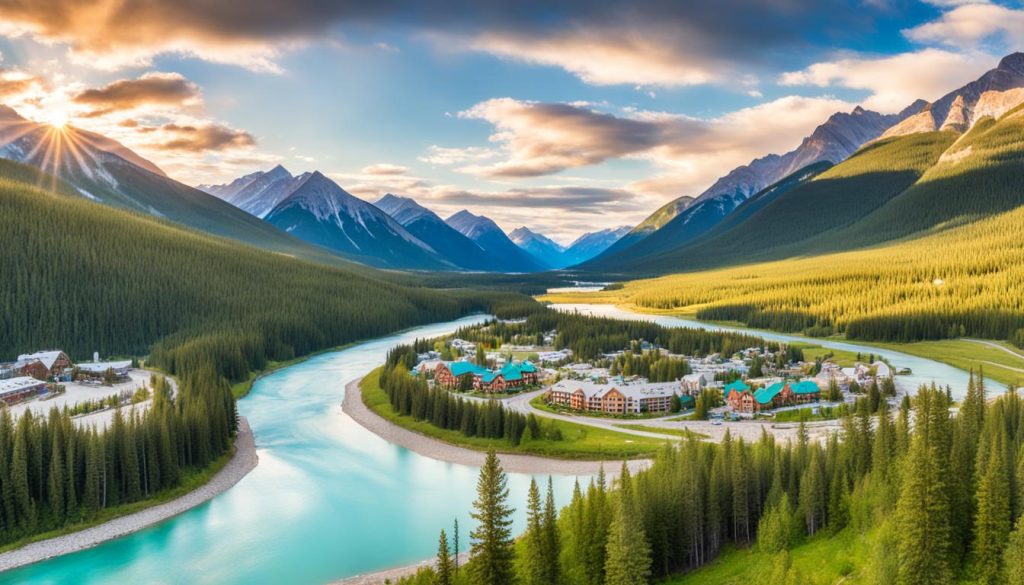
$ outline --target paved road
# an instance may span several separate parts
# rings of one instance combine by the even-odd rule
[[[686,429],[707,436],[710,440],[721,441],[727,430],[734,438],[741,437],[746,441],[757,441],[760,437],[763,430],[775,436],[777,440],[796,439],[798,424],[777,424],[759,421],[739,421],[716,424],[710,421],[683,421],[671,420],[680,416],[675,414],[657,418],[628,420],[552,413],[538,409],[530,404],[531,400],[545,391],[541,389],[517,395],[504,401],[506,407],[524,414],[533,414],[540,417],[552,418],[583,425],[606,429],[632,435],[662,439],[682,440],[679,435],[640,431],[624,428],[618,425],[627,424],[638,424],[677,432]],[[838,422],[828,421],[807,425],[811,438],[821,438],[839,428]]]
[[[971,338],[964,338],[965,341],[989,346],[1003,351],[1019,359],[1024,360],[1024,354],[1015,350],[1006,347],[997,343],[991,341]]]

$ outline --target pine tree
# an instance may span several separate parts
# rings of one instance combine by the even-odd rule
[[[793,511],[788,497],[783,494],[778,500],[762,517],[759,523],[758,534],[758,546],[763,550],[770,553],[776,553],[788,549],[794,537]]]
[[[627,468],[624,463],[620,478],[621,486],[619,493],[619,499],[609,529],[606,547],[605,585],[645,585],[651,573],[651,548],[638,518],[632,497],[631,479]]]
[[[950,509],[946,472],[941,462],[946,453],[941,430],[937,426],[941,416],[936,410],[947,416],[944,397],[936,390],[922,388],[916,397],[917,415],[917,429],[913,437],[906,461],[901,492],[897,507],[897,531],[900,535],[898,550],[899,556],[898,584],[903,585],[926,585],[952,582],[953,569],[950,565],[951,540]]]
[[[560,567],[559,563],[560,553],[560,543],[557,523],[558,516],[554,498],[552,479],[549,475],[547,494],[545,503],[543,523],[544,541],[545,582],[549,584],[559,583],[560,579]]]
[[[457,576],[459,569],[460,539],[459,525],[457,517],[455,518],[453,524],[452,551],[453,549],[453,574]]]
[[[1004,564],[1006,572],[1005,576],[1007,585],[1024,585],[1024,515],[1018,521],[1015,530],[1010,534],[1009,541],[1004,554]]]
[[[1001,434],[992,443],[987,464],[978,483],[977,494],[977,512],[974,530],[975,537],[974,550],[979,577],[982,583],[993,584],[1000,582],[1002,575],[1003,549],[1011,530],[1010,489],[1003,453]]]
[[[514,510],[507,505],[508,495],[507,478],[494,451],[490,450],[480,471],[477,487],[477,498],[474,502],[473,518],[479,524],[470,534],[472,540],[471,551],[473,562],[470,566],[471,570],[471,582],[475,585],[508,585],[514,578],[513,562],[514,554],[511,532],[511,515]]]
[[[547,569],[546,564],[544,523],[540,494],[536,481],[531,478],[527,501],[527,528],[522,540],[522,555],[517,558],[519,582],[525,585],[547,585],[546,575]]]
[[[586,569],[584,563],[587,556],[586,523],[585,503],[578,479],[574,484],[573,494],[567,511],[562,515],[560,524],[561,540],[564,544],[561,551],[560,560],[561,573],[568,585],[583,585],[586,581]]]
[[[454,571],[452,559],[450,554],[447,536],[444,530],[442,529],[439,536],[438,550],[436,560],[435,575],[436,573],[436,585],[452,585],[454,577]]]

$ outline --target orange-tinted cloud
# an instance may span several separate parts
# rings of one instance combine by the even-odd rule
[[[159,129],[162,134],[167,136],[166,140],[152,144],[153,148],[171,151],[204,152],[209,151],[219,151],[247,147],[255,145],[255,138],[247,132],[230,128],[219,124],[212,123],[200,126],[190,125],[181,125],[172,123],[164,125]]]
[[[172,106],[177,107],[196,105],[200,102],[200,89],[196,84],[177,73],[148,73],[136,79],[120,79],[100,88],[88,89],[72,97],[75,103],[92,109],[90,116],[102,115],[116,111],[129,110],[148,105]]]

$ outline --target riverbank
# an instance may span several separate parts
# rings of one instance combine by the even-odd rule
[[[346,384],[342,410],[359,424],[387,441],[427,457],[455,464],[478,467],[483,464],[486,453],[454,445],[408,430],[389,421],[374,412],[363,402],[360,377]],[[620,466],[618,462],[610,461],[555,459],[531,455],[511,454],[498,454],[505,472],[537,474],[594,475],[603,467],[608,475],[617,475]],[[650,465],[650,459],[635,459],[628,462],[630,470],[634,472]]]
[[[419,562],[374,572],[364,575],[359,575],[347,578],[334,582],[333,585],[382,585],[385,583],[393,583],[401,578],[414,575],[420,568],[432,567],[436,565],[436,558],[431,558]],[[458,563],[460,567],[464,566],[468,561],[470,557],[468,552],[459,553],[458,559]]]
[[[167,502],[153,506],[137,512],[116,518],[102,524],[69,534],[32,543],[17,549],[0,554],[0,571],[5,571],[96,546],[100,544],[147,528],[200,505],[229,489],[257,466],[258,462],[253,434],[246,419],[242,416],[239,420],[239,429],[234,443],[235,451],[230,461],[208,482],[193,491]]]

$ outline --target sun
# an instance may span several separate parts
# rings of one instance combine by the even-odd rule
[[[52,108],[43,112],[40,117],[42,122],[57,130],[64,130],[70,121],[70,116],[67,111],[57,108]]]

